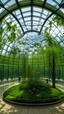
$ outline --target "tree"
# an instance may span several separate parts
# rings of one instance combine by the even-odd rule
[[[4,36],[4,30],[2,24],[2,20],[0,23],[0,51],[5,44],[6,42],[6,40]]]
[[[49,73],[51,73],[52,77],[52,87],[56,88],[55,87],[55,84],[56,72],[55,73],[56,68],[55,70],[56,64],[56,60],[58,53],[58,51],[59,47],[57,43],[53,38],[54,37],[50,36],[50,35],[47,31],[44,36],[45,40],[46,44],[45,42],[46,46],[45,44],[46,50],[45,49],[48,63]]]

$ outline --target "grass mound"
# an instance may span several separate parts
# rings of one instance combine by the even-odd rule
[[[8,90],[4,92],[3,97],[7,100],[18,102],[25,103],[48,103],[57,101],[62,99],[63,97],[64,99],[64,92],[63,92],[60,90],[56,88],[52,88],[49,84],[43,83],[45,82],[32,80],[31,81],[23,82],[19,84],[8,89]]]

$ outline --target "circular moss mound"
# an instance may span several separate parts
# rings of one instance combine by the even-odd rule
[[[30,103],[28,104],[32,103],[31,104],[37,103],[35,104],[40,103],[51,103],[56,102],[64,98],[64,92],[63,92],[60,90],[56,88],[52,88],[49,84],[47,84],[41,81],[30,80],[32,81],[22,82],[21,83],[10,88],[6,91],[4,92],[3,97],[6,101],[8,101],[18,103]]]

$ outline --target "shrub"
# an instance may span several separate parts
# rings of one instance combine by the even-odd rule
[[[31,94],[36,94],[40,92],[41,91],[49,91],[50,89],[50,85],[45,83],[42,81],[34,80],[30,80],[32,81],[28,81],[27,86],[26,84],[25,90],[29,92]]]

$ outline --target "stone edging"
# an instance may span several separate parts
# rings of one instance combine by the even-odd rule
[[[8,100],[3,97],[2,96],[3,101],[7,102],[8,103],[19,105],[26,106],[44,106],[53,105],[61,102],[64,101],[64,98],[62,98],[62,99],[55,102],[47,103],[21,103]]]

